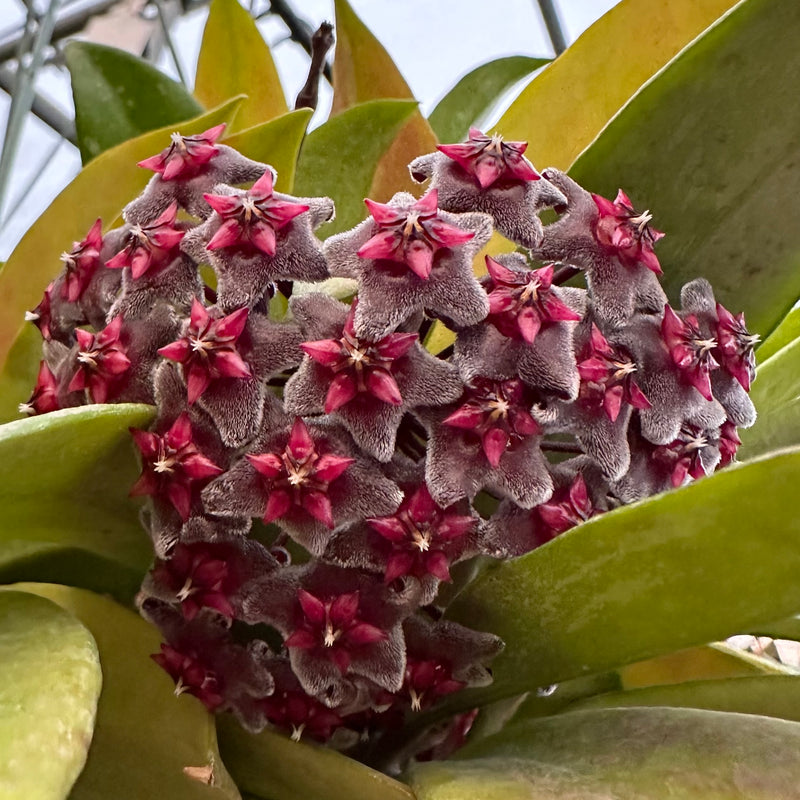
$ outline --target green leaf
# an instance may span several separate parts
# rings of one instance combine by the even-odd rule
[[[128,428],[146,426],[154,414],[151,406],[118,404],[79,407],[6,424],[0,428],[0,577],[7,581],[25,579],[72,581],[130,599],[152,558],[150,543],[138,519],[138,506],[126,496],[138,473]]]
[[[329,195],[336,203],[336,218],[320,232],[323,237],[351,228],[367,216],[363,201],[368,194],[378,160],[393,140],[403,123],[416,108],[416,102],[408,100],[374,100],[354,107],[332,118],[308,135],[300,155],[295,183],[295,194],[307,196]]]
[[[635,204],[652,210],[655,227],[668,233],[656,249],[664,269],[664,287],[674,301],[683,283],[702,275],[712,282],[717,299],[734,312],[745,310],[750,329],[766,335],[784,317],[800,294],[800,232],[796,217],[796,199],[800,191],[800,161],[796,157],[800,112],[795,89],[784,77],[800,71],[800,4],[745,0],[683,52],[637,94],[572,166],[571,175],[589,190],[613,197],[618,187],[623,187]],[[758,54],[758,58],[744,58],[745,53]],[[754,230],[754,220],[763,222]]]
[[[409,779],[418,800],[579,800],[610,798],[617,800],[664,800],[667,796],[687,800],[779,800],[797,797],[799,723],[771,718],[691,709],[634,708],[584,711],[510,726],[506,731],[461,750],[454,760],[415,765]]]
[[[800,337],[800,307],[796,305],[758,348],[756,353],[759,363],[763,363],[782,349]]]
[[[667,686],[655,686],[629,691],[613,692],[579,700],[567,707],[566,712],[589,709],[649,706],[691,708],[761,715],[800,722],[800,675],[754,676],[712,680],[689,681]]]
[[[218,733],[222,757],[240,789],[249,793],[272,800],[385,800],[414,800],[413,794],[405,785],[333,750],[310,743],[292,741],[286,736],[267,730],[255,735],[245,732],[235,719],[227,715],[218,717]]]
[[[185,120],[202,113],[203,109],[184,87],[147,62],[123,50],[86,41],[72,41],[64,48],[64,56],[71,78],[78,143],[84,164],[110,148],[146,132]]]
[[[49,600],[22,592],[9,591],[0,593],[0,748],[0,796],[5,800],[60,800],[66,798],[84,766],[92,737],[98,700],[103,679],[96,644],[90,632],[74,617]]]
[[[787,619],[777,622],[764,625],[759,625],[753,631],[753,633],[761,636],[767,636],[774,639],[782,639],[800,641],[800,616],[794,616]]]
[[[736,0],[626,0],[618,4],[581,35],[569,48],[531,82],[502,117],[496,128],[508,139],[521,139],[529,142],[528,157],[540,167],[553,166],[566,170],[574,160],[593,140],[613,116],[645,82],[722,14],[735,4]]]
[[[488,688],[461,692],[451,704],[466,708],[581,675],[603,672],[625,664],[751,630],[763,622],[787,617],[800,610],[800,520],[792,503],[800,477],[800,450],[789,450],[758,461],[732,467],[683,488],[599,516],[520,559],[491,566],[457,598],[447,615],[458,621],[499,635],[507,648],[491,663],[495,682]]]
[[[790,344],[759,366],[751,391],[751,398],[758,411],[758,418],[753,428],[738,431],[743,444],[739,452],[739,458],[750,459],[771,451],[800,443],[800,338]]]
[[[550,62],[550,58],[534,58],[526,56],[511,56],[497,59],[476,68],[463,77],[458,82],[438,104],[428,117],[429,122],[440,142],[459,142],[466,138],[470,126],[474,124],[495,105],[499,97],[516,83],[532,73],[542,66]]]
[[[197,67],[194,93],[198,100],[208,108],[225,102],[228,98],[241,94],[248,96],[236,117],[234,130],[243,130],[285,114],[287,110],[286,100],[271,53],[253,19],[237,0],[212,0],[204,32]]]
[[[136,167],[137,162],[161,151],[168,143],[170,133],[178,127],[184,135],[197,133],[233,118],[243,98],[235,98],[224,105],[192,120],[145,134],[105,152],[88,164],[58,196],[25,235],[0,272],[0,354],[0,364],[5,364],[10,350],[23,324],[24,312],[36,306],[46,286],[62,269],[59,255],[75,241],[80,241],[99,216],[109,225],[118,217],[125,205],[141,191],[152,175],[149,171]],[[16,405],[21,401],[15,391],[7,391],[4,374],[0,379],[0,422],[17,417]],[[30,364],[30,387],[34,385],[37,365],[35,361]]]
[[[68,800],[142,800],[146,798],[168,798],[172,800],[239,800],[239,795],[219,756],[213,718],[197,699],[186,694],[174,697],[172,679],[148,657],[159,650],[160,639],[157,630],[134,613],[105,598],[83,590],[48,584],[22,584],[12,587],[48,598],[72,613],[91,631],[97,643],[103,670],[103,688],[98,707],[94,736],[86,765]],[[187,773],[186,768],[212,768],[211,786]]]
[[[313,113],[311,109],[300,109],[239,132],[226,139],[225,143],[253,160],[269,163],[279,173],[275,188],[284,193],[292,193],[298,157],[305,136],[307,125]]]

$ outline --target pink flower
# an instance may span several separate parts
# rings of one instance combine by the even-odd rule
[[[285,647],[311,651],[317,656],[332,661],[343,675],[348,671],[353,651],[388,639],[387,633],[381,629],[364,621],[359,615],[360,593],[356,591],[338,595],[323,600],[300,588],[298,595],[300,610],[300,623],[285,641]]]
[[[653,453],[653,458],[669,470],[671,485],[676,488],[682,486],[688,477],[696,479],[702,477],[707,474],[703,461],[704,451],[713,446],[706,432],[698,426],[688,424],[683,426],[678,437],[669,444],[656,447]]]
[[[342,717],[315,698],[308,695],[299,686],[295,689],[276,689],[271,696],[262,699],[261,704],[270,723],[280,728],[290,730],[292,741],[299,741],[304,734],[322,743],[331,737],[332,731],[343,724]]]
[[[355,333],[353,322],[358,300],[354,300],[346,318],[341,338],[306,342],[300,346],[308,356],[327,370],[330,383],[325,401],[324,412],[328,414],[341,408],[359,395],[372,397],[383,403],[395,406],[402,405],[403,399],[393,373],[395,362],[406,356],[418,340],[417,333],[392,333],[375,342],[359,338]]]
[[[497,468],[508,446],[524,438],[538,435],[542,432],[529,412],[533,401],[520,379],[500,381],[477,377],[470,383],[465,394],[466,402],[444,419],[442,424],[472,432],[480,438],[483,452],[493,469]]]
[[[80,298],[100,265],[100,252],[102,245],[102,221],[98,218],[82,241],[74,243],[71,251],[62,254],[61,259],[65,267],[65,277],[61,289],[61,298],[70,302],[77,302]]]
[[[622,349],[612,347],[597,327],[593,323],[590,341],[577,366],[581,379],[581,399],[591,405],[600,404],[611,422],[616,421],[624,402],[638,409],[648,409],[652,407],[650,402],[638,386],[633,377],[637,370],[637,366],[630,355]]]
[[[142,473],[130,491],[130,496],[150,495],[163,498],[171,503],[184,521],[189,518],[193,491],[224,471],[200,452],[193,442],[193,435],[188,413],[182,413],[164,435],[131,428],[131,434],[142,457]]]
[[[697,318],[694,314],[688,314],[682,319],[674,312],[670,306],[666,304],[661,327],[661,335],[669,351],[673,363],[677,368],[683,380],[693,386],[708,401],[713,400],[710,378],[710,372],[720,366],[712,354],[719,347],[716,338],[702,335]]]
[[[463,681],[454,680],[452,676],[452,669],[449,663],[443,659],[418,659],[409,657],[407,661],[402,692],[409,697],[412,711],[419,711],[432,705],[441,697],[463,689],[467,684]]]
[[[582,317],[566,305],[551,289],[554,268],[552,264],[537,270],[520,271],[511,269],[486,256],[486,264],[491,281],[489,287],[489,300],[490,310],[488,320],[505,336],[533,344],[540,329],[544,326],[560,321],[578,321]]]
[[[178,253],[178,246],[184,236],[184,231],[175,226],[178,204],[174,201],[157,219],[146,225],[134,224],[129,230],[122,249],[104,265],[109,268],[118,269],[129,267],[133,278],[137,279],[150,271],[154,271],[171,263]]]
[[[604,249],[617,256],[623,265],[630,267],[640,263],[658,275],[663,273],[652,246],[665,235],[651,228],[649,224],[652,217],[648,209],[641,213],[636,211],[626,194],[620,188],[614,202],[595,194],[591,195],[600,214],[595,226],[595,238]]]
[[[118,389],[122,377],[130,368],[131,362],[127,355],[127,347],[120,339],[123,321],[122,316],[117,316],[103,331],[94,334],[79,328],[75,331],[78,344],[77,361],[77,369],[68,386],[69,392],[87,390],[92,403],[105,403]]]
[[[138,162],[138,166],[160,173],[162,180],[169,181],[176,178],[189,178],[196,174],[219,152],[215,144],[227,126],[223,123],[195,136],[184,137],[177,133],[171,134],[171,144],[159,154]]]
[[[755,363],[754,348],[760,337],[756,334],[750,334],[746,327],[743,312],[735,316],[717,302],[716,307],[718,319],[716,330],[718,346],[715,353],[720,365],[732,375],[746,391],[750,391],[750,385],[755,373]]]
[[[213,711],[221,705],[223,700],[217,675],[212,671],[206,668],[198,659],[195,653],[184,653],[168,644],[162,643],[160,653],[151,655],[152,659],[169,674],[176,684],[175,694],[179,695],[185,692],[195,696],[206,706],[209,711]]]
[[[386,565],[384,580],[387,584],[402,576],[411,575],[421,579],[429,574],[442,581],[451,581],[449,566],[463,548],[463,538],[474,529],[477,521],[474,517],[445,510],[437,506],[424,483],[407,497],[393,516],[367,519],[369,526],[393,546]]]
[[[19,413],[29,415],[48,413],[60,409],[61,405],[58,396],[58,382],[47,363],[43,360],[40,365],[35,386],[28,401],[19,405]]]
[[[177,544],[168,560],[157,560],[155,566],[151,571],[151,579],[161,586],[174,592],[185,618],[190,621],[195,618],[201,608],[212,608],[229,619],[234,617],[234,610],[229,598],[237,587],[226,560],[231,556],[230,547],[223,544],[197,542],[190,544]]]
[[[548,540],[560,534],[603,512],[593,505],[583,475],[578,473],[569,487],[556,491],[550,501],[536,507],[535,512],[545,527]]]
[[[475,234],[444,222],[439,216],[437,191],[433,190],[405,210],[375,202],[369,199],[365,200],[373,219],[377,224],[380,231],[359,248],[357,256],[367,259],[382,259],[404,264],[422,280],[429,278],[434,262],[434,255],[438,250],[463,244],[473,238]]]
[[[39,330],[42,336],[45,341],[50,341],[52,337],[52,293],[54,286],[54,282],[51,282],[46,288],[39,304],[33,310],[25,312],[25,320],[35,325]]]
[[[248,378],[252,375],[250,367],[238,351],[236,345],[244,330],[248,317],[248,309],[244,308],[224,317],[212,316],[198,299],[194,299],[187,328],[183,336],[178,340],[159,349],[158,353],[168,359],[182,364],[188,391],[188,401],[191,405],[203,394],[212,382],[221,378]]]
[[[473,176],[482,189],[487,188],[498,181],[511,182],[539,181],[540,177],[531,164],[523,155],[527,147],[527,142],[504,142],[502,135],[494,134],[491,138],[474,127],[470,128],[468,142],[445,145],[437,145],[437,149],[456,162],[469,174]]]
[[[736,426],[730,421],[726,421],[720,428],[718,445],[721,456],[717,469],[723,468],[734,461],[738,448],[742,443],[738,435]]]
[[[293,426],[287,443],[283,451],[258,454],[247,454],[246,459],[264,479],[263,486],[268,495],[263,520],[268,523],[285,516],[295,507],[301,509],[330,529],[334,527],[333,513],[328,493],[329,486],[354,462],[353,458],[338,455],[331,453],[321,454],[303,421],[298,417]]]
[[[310,206],[277,199],[273,194],[273,173],[268,168],[251,189],[243,194],[229,195],[203,194],[204,198],[223,220],[222,224],[206,245],[208,250],[232,247],[254,248],[274,257],[276,250],[276,231],[287,225],[292,219],[309,210]]]

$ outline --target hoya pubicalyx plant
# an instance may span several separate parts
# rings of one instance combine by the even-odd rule
[[[491,682],[491,660],[504,644],[493,632],[448,621],[446,585],[476,558],[502,559],[522,555],[597,514],[712,473],[735,458],[739,428],[754,424],[755,412],[749,396],[757,337],[715,299],[711,285],[701,277],[683,287],[680,306],[673,310],[658,280],[662,271],[654,247],[662,235],[621,189],[614,201],[590,193],[557,169],[538,172],[525,156],[526,144],[473,128],[464,143],[444,144],[409,165],[421,195],[398,192],[386,203],[365,199],[367,216],[357,227],[320,241],[314,233],[335,216],[331,198],[290,196],[274,191],[275,171],[218,142],[223,124],[194,136],[173,135],[162,152],[138,163],[155,173],[142,194],[125,206],[124,224],[103,234],[101,220],[63,255],[64,269],[29,316],[45,339],[38,383],[21,410],[34,415],[88,403],[140,402],[157,406],[154,425],[131,432],[143,469],[130,494],[151,498],[142,516],[157,557],[137,599],[141,613],[161,629],[165,641],[154,658],[175,680],[176,692],[195,694],[211,711],[230,712],[252,733],[268,725],[366,757],[382,748],[414,715],[454,693]],[[417,740],[409,756],[444,757],[464,740],[474,714],[465,711]],[[472,261],[496,230],[518,249],[485,258],[486,276],[476,278]],[[455,332],[454,344],[437,355],[423,345],[434,323]],[[349,279],[353,295],[344,301],[324,292],[328,278]],[[560,216],[543,227],[538,213],[547,207]],[[565,283],[580,272],[587,288]]]
[[[789,798],[797,788],[798,688],[793,670],[711,643],[744,631],[798,641],[800,548],[793,496],[800,479],[797,312],[786,315],[800,291],[791,255],[800,251],[793,207],[800,185],[791,154],[797,135],[781,75],[800,58],[788,32],[800,29],[800,7],[763,0],[723,3],[624,1],[537,77],[495,125],[479,122],[499,90],[534,68],[529,60],[500,60],[471,73],[424,119],[388,56],[343,0],[337,0],[333,114],[308,133],[308,111],[287,112],[268,51],[248,14],[235,0],[213,0],[192,97],[139,62],[86,44],[67,47],[86,168],[27,236],[0,274],[0,335],[29,321],[16,343],[1,335],[0,412],[12,401],[21,418],[0,429],[7,529],[0,527],[0,572],[7,581],[57,581],[16,587],[54,600],[71,614],[0,591],[19,622],[12,632],[63,630],[80,653],[63,673],[71,682],[88,662],[81,703],[89,710],[104,680],[94,729],[81,717],[78,755],[46,738],[63,714],[61,673],[37,693],[43,752],[71,758],[58,798],[138,797],[409,800],[573,797],[708,797]],[[136,81],[211,111],[128,130],[131,141],[118,140],[92,103],[99,77],[136,74],[123,88],[145,126],[152,94],[137,100]],[[32,660],[7,687],[47,671],[32,644]],[[315,37],[312,77],[332,34],[324,25]],[[756,156],[757,118],[770,119],[769,146]],[[608,41],[627,56],[624,71],[607,58]]]

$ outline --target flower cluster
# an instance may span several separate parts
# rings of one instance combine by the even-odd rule
[[[526,145],[472,130],[466,143],[445,145],[409,165],[413,176],[428,186],[420,198],[399,192],[385,204],[366,199],[369,216],[355,228],[320,241],[314,232],[334,215],[331,199],[290,197],[274,191],[275,171],[219,143],[222,127],[189,138],[174,134],[168,148],[139,165],[156,172],[146,188],[124,211],[124,225],[103,235],[100,221],[63,256],[64,269],[29,316],[43,334],[44,353],[35,390],[20,410],[38,414],[85,403],[144,402],[156,405],[157,418],[150,431],[131,431],[143,469],[130,494],[149,498],[144,517],[157,557],[139,596],[142,613],[160,627],[166,641],[155,660],[176,680],[176,692],[190,692],[213,710],[232,711],[250,731],[270,725],[358,752],[443,696],[490,682],[489,662],[503,645],[495,636],[447,621],[442,584],[464,579],[458,565],[476,556],[517,557],[608,509],[704,476],[735,458],[738,429],[756,418],[749,396],[757,337],[715,300],[710,285],[700,278],[683,287],[680,310],[671,308],[661,287],[650,212],[638,212],[621,190],[614,202],[589,193],[556,169],[538,173],[524,156]],[[495,230],[519,248],[485,261],[486,273],[479,280],[473,264]],[[327,277],[351,279],[355,298],[347,304],[314,288]],[[454,345],[437,354],[424,346],[428,335],[445,327],[454,332]],[[537,213],[548,206],[561,216],[544,227]],[[471,717],[453,720],[453,741],[463,734]],[[581,271],[587,288],[563,284]]]

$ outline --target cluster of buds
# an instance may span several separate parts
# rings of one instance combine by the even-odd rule
[[[209,709],[233,712],[250,731],[272,726],[357,751],[447,694],[491,682],[489,663],[503,645],[495,636],[448,621],[441,586],[469,572],[454,567],[477,556],[504,558],[522,555],[599,513],[706,475],[734,458],[738,429],[756,418],[747,393],[753,376],[755,335],[715,300],[710,285],[700,278],[683,287],[680,311],[670,307],[658,279],[661,269],[653,247],[661,236],[621,191],[614,202],[588,193],[559,170],[538,173],[524,155],[525,145],[472,130],[465,143],[445,145],[409,165],[413,178],[428,185],[420,198],[399,192],[386,204],[365,200],[370,216],[352,230],[319,241],[314,232],[335,213],[329,198],[296,198],[274,192],[274,170],[218,143],[222,125],[192,138],[174,134],[169,148],[139,165],[156,173],[142,194],[126,207],[123,226],[103,235],[100,221],[63,257],[64,269],[29,316],[43,334],[45,351],[36,387],[22,411],[37,414],[86,403],[142,402],[155,404],[158,414],[150,431],[132,430],[143,471],[130,494],[149,498],[142,515],[157,555],[139,598],[142,613],[160,628],[166,641],[156,659],[183,691],[196,695]],[[472,264],[495,230],[518,247],[516,252],[485,258],[486,274],[477,278]],[[435,354],[424,343],[444,326],[455,334],[453,345]],[[333,283],[353,287],[349,304],[324,291]],[[454,720],[452,741],[463,735],[472,716]],[[559,219],[544,228],[537,214],[553,208]],[[563,284],[582,272],[586,288]]]

